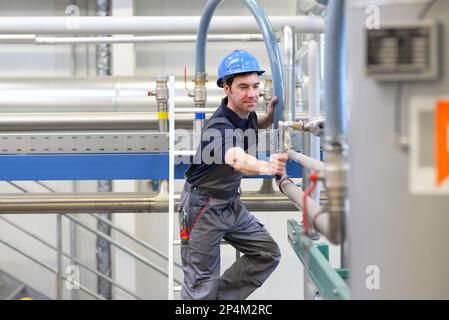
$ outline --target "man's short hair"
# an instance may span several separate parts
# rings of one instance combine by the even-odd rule
[[[227,84],[230,88],[231,87],[235,77],[238,76],[244,76],[249,75],[255,73],[257,74],[257,72],[253,71],[251,72],[247,72],[235,74],[230,75],[223,78],[223,83]]]

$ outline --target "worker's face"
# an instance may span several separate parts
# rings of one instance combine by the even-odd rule
[[[228,104],[236,109],[237,113],[246,115],[251,112],[255,111],[256,107],[259,97],[259,88],[260,82],[259,77],[256,72],[248,75],[242,75],[236,76],[233,80],[231,87],[226,84],[224,86],[224,90],[228,97]]]

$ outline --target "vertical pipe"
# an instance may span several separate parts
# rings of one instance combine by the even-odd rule
[[[173,231],[174,223],[174,206],[175,202],[174,195],[175,197],[174,186],[174,165],[175,131],[175,123],[174,119],[175,117],[174,111],[175,105],[175,80],[174,76],[169,76],[169,99],[168,103],[169,113],[169,209],[168,216],[169,220],[168,223],[169,227],[168,238],[169,236],[168,243],[169,246],[168,251],[168,300],[174,300],[174,229]]]
[[[295,42],[294,31],[293,27],[289,26],[283,26],[284,52],[284,81],[285,95],[284,106],[285,104],[284,113],[284,121],[294,121],[296,108],[295,101]]]
[[[345,1],[342,0],[329,1],[325,22],[326,24],[325,33],[324,88],[325,95],[324,104],[326,124],[325,131],[325,140],[326,166],[324,174],[326,188],[328,200],[328,209],[330,221],[330,241],[334,243],[341,243],[341,248],[343,251],[345,238],[344,223],[345,215],[348,211],[346,178],[347,174],[346,145],[346,120],[344,94],[344,36],[345,30],[344,21],[345,17],[344,13]],[[344,257],[344,253],[342,250],[342,267],[345,267]]]
[[[294,31],[292,27],[288,26],[283,26],[284,60],[284,95],[285,93],[284,104],[283,117],[284,121],[295,121],[295,111],[296,107],[295,102],[295,67],[294,63],[295,59],[294,57],[295,53],[295,44]],[[291,129],[287,129],[288,131],[287,133],[284,129],[282,133],[284,145],[282,150],[287,150],[291,149]]]
[[[112,261],[111,256],[111,246],[105,239],[97,237],[96,243],[97,269],[103,274],[109,277],[112,275],[111,265]],[[100,44],[96,46],[96,70],[98,76],[111,76],[110,63],[110,44]],[[97,280],[98,289],[98,294],[109,300],[112,299],[112,287],[109,282],[102,278],[98,277]],[[110,7],[109,0],[96,0],[96,16],[106,16],[110,15]],[[112,182],[109,180],[98,180],[98,192],[112,192]],[[110,236],[111,236],[111,230],[110,226],[98,220],[97,225],[98,230]],[[112,217],[110,213],[102,213],[101,216],[106,219],[111,220]]]
[[[309,121],[317,119],[320,115],[320,71],[319,48],[317,42],[311,39],[308,43],[308,49],[307,58],[309,82],[308,91]],[[315,159],[320,160],[320,138],[312,134],[308,134],[310,137],[310,156]],[[314,191],[312,192],[311,197],[315,202],[319,203],[320,193],[320,187],[318,184]]]
[[[63,250],[62,245],[63,247],[62,240],[62,216],[61,214],[57,214],[56,219],[56,228],[57,256],[57,263],[56,286],[56,299],[59,300],[63,300],[62,283],[63,279],[62,277],[63,269],[62,252]]]
[[[245,6],[249,9],[256,20],[263,35],[271,67],[273,81],[274,95],[278,97],[277,105],[282,106],[275,109],[274,120],[274,129],[277,129],[278,121],[282,119],[284,101],[283,86],[283,78],[280,52],[270,23],[265,13],[256,0],[241,0]],[[203,10],[198,29],[197,38],[195,57],[196,71],[196,79],[203,81],[205,80],[205,59],[207,35],[210,22],[216,8],[221,1],[222,0],[209,0]]]

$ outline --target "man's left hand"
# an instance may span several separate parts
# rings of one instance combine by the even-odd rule
[[[270,101],[267,107],[266,113],[269,118],[271,118],[275,115],[274,114],[275,105],[277,101],[277,97],[275,95]]]

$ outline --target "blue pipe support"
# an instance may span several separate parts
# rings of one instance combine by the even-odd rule
[[[266,14],[256,0],[241,0],[245,6],[249,9],[256,20],[263,36],[269,59],[272,73],[273,87],[273,94],[278,98],[274,114],[274,121],[273,128],[277,129],[278,125],[278,121],[283,119],[284,98],[284,94],[282,66],[280,51],[270,23]],[[215,10],[218,5],[222,0],[209,0],[206,5],[202,13],[197,35],[196,52],[196,74],[205,74],[205,56],[206,52],[207,36],[210,23]]]

